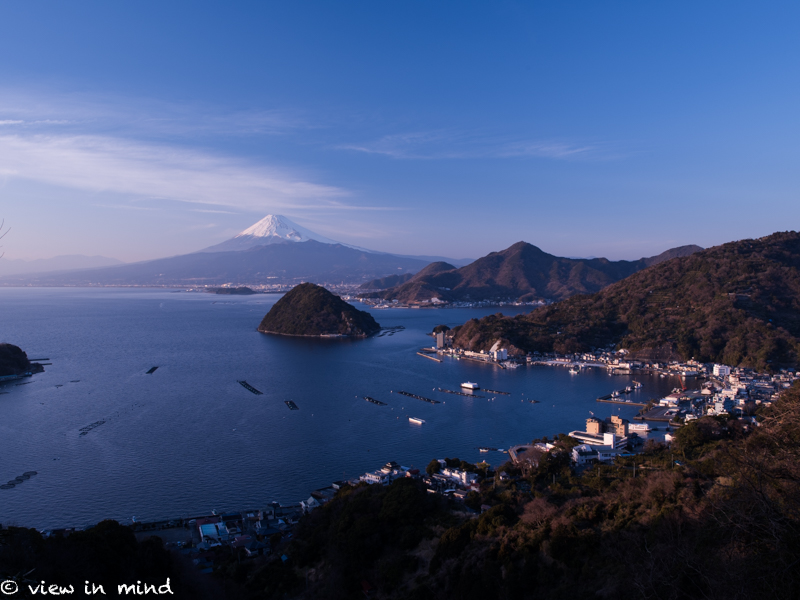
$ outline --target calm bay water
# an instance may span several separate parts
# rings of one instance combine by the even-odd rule
[[[21,346],[31,358],[49,357],[53,364],[23,385],[0,385],[0,435],[0,484],[30,470],[39,474],[11,490],[0,490],[0,523],[37,527],[81,526],[106,518],[152,520],[263,506],[274,500],[289,504],[307,498],[311,490],[378,468],[389,460],[423,469],[432,458],[455,457],[498,464],[508,457],[499,453],[479,454],[478,445],[503,448],[546,435],[583,428],[590,411],[601,417],[617,414],[632,419],[637,409],[596,403],[594,398],[626,385],[630,379],[595,370],[572,376],[563,368],[527,367],[504,371],[492,366],[447,359],[441,364],[416,355],[415,350],[432,342],[429,333],[436,324],[456,325],[499,309],[386,310],[372,312],[382,326],[405,326],[399,333],[359,341],[291,338],[259,334],[255,329],[278,295],[233,297],[162,290],[0,288],[0,340]],[[434,386],[455,389],[466,380],[512,394],[492,401],[433,392]],[[645,400],[666,394],[678,382],[639,376],[644,386],[632,399]],[[443,401],[435,406],[390,391],[404,390]],[[236,382],[243,378],[265,394],[253,395]],[[389,404],[383,408],[364,401],[365,394]],[[101,420],[106,422],[81,436],[81,428]],[[409,425],[408,415],[427,420],[424,426]],[[301,410],[290,411],[283,400],[293,400]],[[525,311],[503,308],[506,315]]]

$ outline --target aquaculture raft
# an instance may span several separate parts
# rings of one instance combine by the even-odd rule
[[[259,395],[263,395],[263,392],[260,391],[252,386],[244,380],[239,380],[238,383],[244,387],[246,389],[254,394]]]
[[[436,400],[435,400],[404,391],[398,391],[398,393],[407,396],[433,404],[437,404],[441,402]]]

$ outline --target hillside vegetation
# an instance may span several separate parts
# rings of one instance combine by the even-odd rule
[[[636,261],[610,261],[604,258],[586,259],[572,259],[553,256],[526,242],[518,242],[505,250],[492,253],[458,269],[445,262],[433,263],[413,276],[384,291],[363,295],[367,297],[404,302],[417,302],[437,298],[442,301],[474,301],[506,299],[528,301],[542,299],[562,299],[580,293],[592,293],[647,267],[677,256],[684,256],[701,249],[697,246],[686,246],[669,250],[655,257],[643,258]],[[387,281],[376,280],[362,286],[386,287]]]
[[[357,309],[321,286],[309,283],[304,283],[295,287],[276,302],[262,321],[258,328],[259,332],[302,336],[343,335],[355,337],[362,337],[370,335],[380,330],[380,326],[369,313]]]
[[[641,357],[690,359],[767,369],[782,366],[797,366],[800,349],[800,233],[786,231],[763,238],[729,243],[687,256],[673,259],[643,270],[594,294],[576,296],[513,318],[496,315],[468,322],[455,330],[454,345],[472,350],[487,349],[499,338],[515,353],[535,351],[569,353],[613,346],[633,350]]]

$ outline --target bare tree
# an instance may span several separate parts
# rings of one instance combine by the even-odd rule
[[[0,223],[0,239],[2,239],[10,230],[10,228],[3,232],[4,220],[4,218]],[[4,253],[0,253],[0,258],[4,257]],[[1,246],[0,246],[1,249],[3,247]]]

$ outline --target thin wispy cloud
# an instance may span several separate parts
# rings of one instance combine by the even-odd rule
[[[113,132],[128,138],[140,139],[172,137],[195,138],[206,136],[229,136],[280,135],[313,127],[297,110],[258,109],[222,111],[215,107],[199,103],[173,103],[143,98],[120,97],[111,95],[65,93],[20,91],[0,88],[0,125],[12,125],[39,133],[49,131],[48,126],[61,125],[62,131],[77,134]]]
[[[105,192],[145,198],[156,198],[245,209],[298,209],[320,205],[330,208],[350,208],[340,199],[349,194],[344,189],[308,181],[287,171],[179,147],[148,144],[101,136],[0,135],[0,174],[8,178],[18,178],[93,192]]]
[[[398,159],[434,160],[439,159],[502,158],[522,157],[564,159],[596,155],[601,151],[598,145],[582,144],[557,141],[515,139],[510,136],[482,135],[483,134],[443,131],[428,131],[388,135],[367,143],[339,145],[340,149],[387,156]]]

